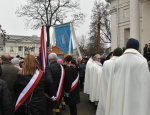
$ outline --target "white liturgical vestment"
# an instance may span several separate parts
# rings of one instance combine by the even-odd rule
[[[150,115],[150,73],[148,69],[148,64],[146,60],[137,50],[131,49],[127,49],[122,56],[119,57],[115,62],[114,69],[112,73],[112,76],[109,82],[107,95],[107,99],[106,106],[105,115]]]
[[[90,92],[90,83],[91,71],[93,64],[93,60],[94,59],[90,58],[87,63],[86,66],[85,75],[84,88],[84,93],[89,94]]]
[[[102,69],[102,64],[100,62],[96,61],[93,62],[92,70],[91,73],[92,71],[91,76],[93,76],[89,78],[91,78],[90,81],[90,101],[93,102],[100,100],[99,99],[99,95],[98,95],[100,90],[97,90],[100,88],[100,84]]]
[[[113,56],[112,58],[104,62],[102,70],[101,81],[101,85],[99,90],[100,92],[99,93],[100,97],[99,95],[99,101],[96,113],[96,115],[104,115],[105,113],[106,99],[107,95],[107,91],[109,79],[111,76],[111,72],[112,72],[115,60],[119,57],[115,56]]]

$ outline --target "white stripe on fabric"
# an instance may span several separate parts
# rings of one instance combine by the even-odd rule
[[[17,101],[16,104],[17,105],[20,101],[22,99],[32,86],[36,80],[39,74],[39,71],[37,69],[35,73],[27,85],[23,90],[19,96]]]
[[[62,65],[60,65],[61,67],[62,72],[61,73],[61,77],[58,89],[57,93],[56,98],[58,98],[61,86],[62,82],[63,82],[63,78],[64,72]]]
[[[43,38],[44,42],[44,58],[43,56],[44,62],[43,60],[44,64],[44,72],[45,70],[46,65],[47,53],[46,44],[47,40],[47,36],[46,27],[44,25],[44,40]]]
[[[75,80],[72,84],[71,88],[78,82],[79,78],[79,73],[77,77]]]

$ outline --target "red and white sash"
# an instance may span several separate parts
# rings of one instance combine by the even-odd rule
[[[63,66],[61,65],[60,64],[61,68],[61,77],[58,89],[56,94],[57,95],[50,98],[53,100],[57,100],[58,102],[61,96],[62,92],[62,91],[64,80],[64,72],[65,74]]]
[[[16,103],[15,107],[15,111],[23,104],[33,91],[39,82],[43,74],[43,71],[36,70],[35,74],[33,76],[27,85],[23,90],[19,96]]]
[[[77,77],[75,80],[74,80],[71,86],[71,88],[69,92],[70,94],[73,90],[74,92],[74,90],[77,86],[79,81],[79,73]]]

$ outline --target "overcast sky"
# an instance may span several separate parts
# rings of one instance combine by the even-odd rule
[[[15,13],[16,9],[22,4],[22,5],[26,3],[24,2],[27,0],[0,0],[0,23],[2,26],[2,28],[6,30],[7,34],[14,35],[23,35],[27,36],[36,35],[40,36],[40,30],[36,30],[34,31],[28,28],[28,30],[25,26],[24,18],[17,17]],[[78,26],[80,27],[76,29],[76,36],[87,35],[89,27],[90,21],[91,12],[94,2],[94,0],[78,0],[80,1],[80,5],[82,12],[86,14],[86,18],[84,23]]]

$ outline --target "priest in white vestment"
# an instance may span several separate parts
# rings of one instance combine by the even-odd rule
[[[105,115],[150,115],[150,73],[148,69],[148,64],[146,60],[138,51],[139,47],[139,43],[136,39],[130,38],[127,43],[126,48],[126,49],[123,55],[118,58],[115,62],[114,69],[112,74],[113,76],[110,81],[109,83],[107,95],[107,99]]]
[[[101,58],[99,54],[97,54],[94,56],[94,60],[91,73],[92,74],[90,78],[90,100],[91,102],[95,102],[99,100],[99,95],[97,95],[97,90],[99,93],[98,88],[100,87],[100,83],[102,70],[102,64],[100,62],[100,58]]]
[[[99,89],[99,92],[98,92],[100,96],[99,97],[99,101],[96,113],[96,115],[105,115],[105,109],[106,103],[107,91],[108,83],[111,76],[111,73],[113,69],[114,64],[116,59],[123,54],[123,50],[120,48],[116,48],[113,52],[113,57],[110,59],[104,62],[102,70],[101,81],[101,86],[97,89]]]
[[[93,64],[93,57],[91,57],[88,61],[86,65],[85,75],[84,88],[84,93],[89,94],[90,94],[90,81],[91,71]]]

